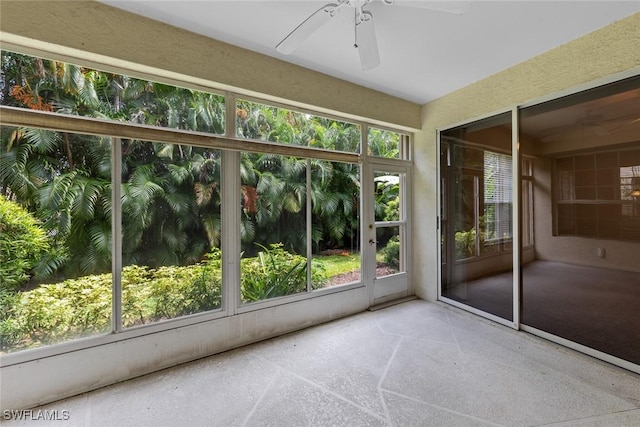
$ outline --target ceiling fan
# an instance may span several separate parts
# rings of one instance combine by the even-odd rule
[[[335,2],[324,5],[309,16],[281,41],[276,47],[276,51],[285,54],[290,54],[294,51],[309,37],[338,14],[342,10],[349,7],[354,9],[354,47],[358,49],[362,69],[366,71],[375,68],[380,64],[380,60],[373,18],[373,14],[364,8],[374,0],[336,0]],[[465,1],[431,1],[423,2],[412,0],[381,0],[384,4],[391,5],[418,7],[438,11],[457,14],[463,14],[468,8],[471,2]]]
[[[606,119],[601,115],[589,113],[585,118],[577,120],[566,125],[553,128],[545,131],[541,139],[542,142],[555,142],[563,139],[582,138],[587,133],[597,137],[607,137],[637,123],[640,123],[640,117],[636,114],[625,115]]]

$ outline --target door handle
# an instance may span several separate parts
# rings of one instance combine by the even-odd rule
[[[373,239],[369,239],[368,243],[372,246],[378,243],[378,241]]]

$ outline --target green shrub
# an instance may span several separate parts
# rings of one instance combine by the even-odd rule
[[[93,334],[105,333],[110,330],[112,306],[112,274],[86,276],[52,284],[44,284],[32,290],[20,292],[0,292],[0,352],[14,351],[68,340]],[[215,248],[202,263],[189,266],[166,266],[153,269],[143,266],[131,265],[122,269],[122,312],[124,328],[206,311],[219,308],[221,304],[221,252]],[[306,258],[286,252],[279,243],[263,249],[257,257],[242,259],[242,301],[248,302],[306,291],[307,281],[307,267]],[[323,287],[326,280],[323,267],[313,262],[312,267],[312,281],[314,288]]]
[[[275,297],[289,295],[306,291],[307,287],[307,258],[284,251],[282,243],[272,244],[268,248],[260,245],[262,249],[257,257],[245,258],[241,260],[242,281],[241,286],[241,298],[243,302],[253,302]],[[312,263],[312,282],[314,288],[319,288],[324,286],[326,279],[321,265]]]
[[[388,241],[386,246],[380,251],[382,255],[383,262],[393,269],[399,269],[400,249],[399,236],[394,236]]]
[[[4,349],[14,347],[21,339],[23,334],[17,319],[12,316],[12,308],[16,306],[20,295],[10,292],[0,290],[0,351],[4,351]]]
[[[152,304],[152,316],[153,320],[169,319],[219,308],[221,303],[221,285],[222,284],[220,250],[208,254],[208,262],[186,267],[161,267],[152,271],[150,296]]]
[[[306,271],[306,259],[301,256],[292,254],[284,250],[281,244],[272,244],[269,248],[259,245],[263,250],[255,257],[241,259],[242,282],[241,287],[241,297],[243,302],[257,301],[275,297],[287,295],[305,291],[307,282]]]
[[[455,233],[455,239],[456,259],[463,259],[475,256],[476,248],[475,244],[476,236],[476,232],[475,228],[471,228],[470,230],[465,232],[461,231]]]
[[[102,274],[67,280],[60,283],[42,285],[35,289],[10,296],[5,300],[0,317],[0,330],[2,334],[1,350],[28,348],[33,346],[54,343],[93,333],[105,332],[109,330],[111,314],[111,274]]]
[[[101,274],[66,280],[59,283],[41,285],[33,290],[16,293],[0,292],[0,352],[12,351],[59,342],[93,334],[108,332],[111,324],[112,274]],[[221,298],[221,270],[220,251],[214,250],[203,263],[190,266],[173,266],[154,269],[133,265],[124,267],[122,271],[122,290],[123,326],[128,327],[205,311],[220,307]]]
[[[36,218],[19,205],[0,195],[0,291],[15,291],[28,281],[33,269],[50,248],[47,235]]]
[[[387,204],[384,208],[384,216],[383,221],[399,221],[400,204],[400,200],[398,196],[393,199],[389,200]]]

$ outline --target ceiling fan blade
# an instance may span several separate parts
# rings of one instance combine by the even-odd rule
[[[636,118],[636,119],[629,120],[625,120],[621,121],[622,123],[608,130],[611,132],[616,132],[629,126],[635,125],[636,123],[640,123],[640,118]]]
[[[302,42],[312,35],[316,31],[334,17],[339,12],[340,8],[344,3],[338,4],[330,3],[323,6],[312,14],[288,35],[276,46],[276,50],[283,54],[289,54],[296,50]]]
[[[579,125],[566,127],[563,129],[548,133],[541,138],[541,142],[554,142],[564,140],[569,140],[590,137],[606,137],[611,135],[612,131],[601,125],[577,124]]]
[[[471,5],[471,1],[459,1],[455,0],[445,1],[430,1],[408,0],[383,0],[384,3],[401,6],[421,8],[427,9],[440,12],[455,14],[463,14],[468,10]]]
[[[378,47],[373,19],[373,15],[367,11],[361,11],[362,15],[355,28],[356,34],[356,46],[358,50],[360,58],[362,70],[366,71],[377,67],[380,63]]]

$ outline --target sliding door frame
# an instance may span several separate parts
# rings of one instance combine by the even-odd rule
[[[512,126],[511,145],[513,198],[512,213],[513,257],[512,266],[513,278],[520,283],[520,268],[516,261],[520,259],[520,238],[518,234],[521,227],[516,224],[515,217],[520,211],[515,209],[520,191],[515,189],[519,178],[520,167],[519,162],[520,157],[519,152],[518,133],[513,121],[518,114],[518,106],[510,108],[499,110],[445,127],[437,129],[437,180],[438,180],[436,201],[437,217],[437,231],[439,239],[442,233],[442,216],[443,208],[442,204],[441,151],[442,147],[441,138],[443,133],[454,128],[507,113],[511,113]],[[521,294],[514,289],[512,302],[513,306],[513,320],[509,320],[476,308],[442,295],[442,244],[438,242],[437,259],[437,274],[438,300],[506,326],[518,330],[520,326],[520,302],[515,298]]]
[[[441,176],[442,166],[441,162],[442,134],[448,130],[505,113],[511,111],[512,134],[511,138],[513,203],[512,208],[513,264],[513,320],[510,321],[446,297],[442,293],[442,244],[437,242],[437,296],[438,300],[509,327],[529,333],[636,373],[640,374],[640,365],[635,364],[628,361],[533,327],[523,324],[521,319],[523,300],[522,265],[523,220],[521,211],[522,193],[522,155],[519,141],[520,113],[523,109],[626,79],[640,76],[640,67],[586,83],[555,93],[519,104],[515,104],[511,108],[494,111],[490,113],[468,119],[436,130],[437,146],[436,162],[437,166],[437,190],[436,195],[437,229],[439,239],[442,232],[442,181]]]

